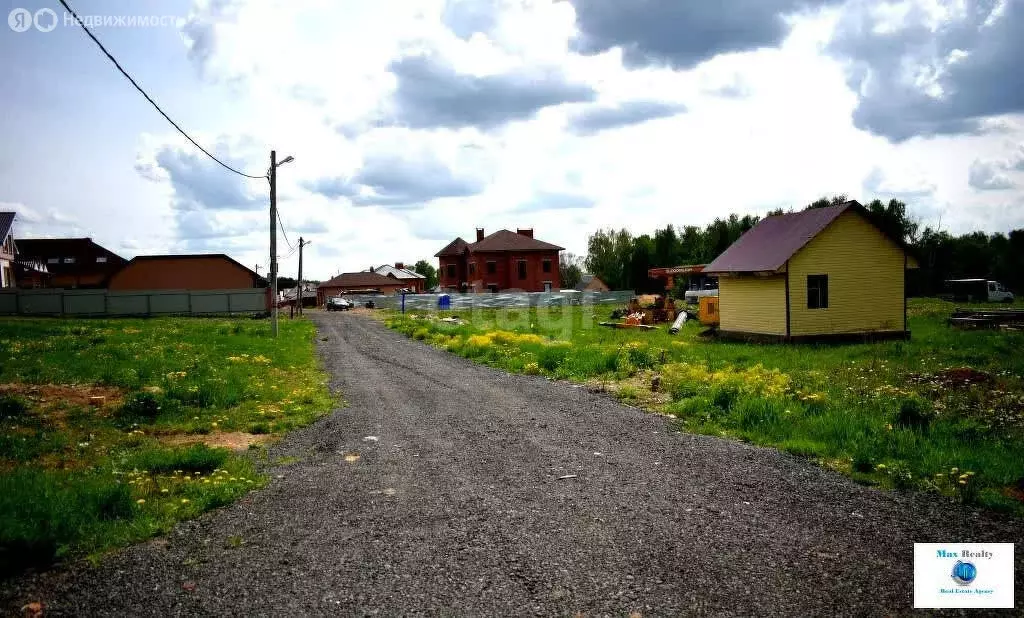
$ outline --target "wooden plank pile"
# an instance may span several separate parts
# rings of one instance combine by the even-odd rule
[[[1024,329],[1024,310],[1006,309],[978,310],[967,310],[956,308],[948,321],[950,325],[962,328],[979,328],[994,329],[999,328],[1013,330]]]

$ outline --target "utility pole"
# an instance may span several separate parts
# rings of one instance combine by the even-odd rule
[[[298,288],[297,293],[297,308],[299,315],[302,315],[303,309],[303,294],[304,290],[302,274],[303,268],[303,250],[304,240],[300,235],[298,247],[299,252],[298,263],[298,279],[297,284]]]
[[[276,151],[272,150],[270,154],[270,168],[269,172],[270,196],[270,272],[272,301],[271,322],[272,335],[275,339],[278,335],[278,294],[276,240],[276,222],[277,216],[276,193]]]

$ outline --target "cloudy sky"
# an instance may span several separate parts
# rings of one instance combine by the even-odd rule
[[[760,214],[778,207],[799,207],[825,193],[845,193],[860,200],[901,198],[920,222],[954,232],[1024,228],[1024,19],[1024,0],[913,0],[888,3],[859,0],[557,0],[163,0],[72,0],[72,7],[85,16],[168,16],[157,27],[96,26],[95,34],[178,123],[229,164],[253,174],[265,173],[271,148],[296,158],[279,172],[279,204],[288,240],[311,239],[306,265],[310,276],[321,278],[382,263],[429,258],[455,236],[473,238],[474,228],[535,227],[537,237],[585,254],[587,234],[600,227],[625,227],[642,234],[668,223],[701,225],[730,212]],[[18,235],[89,236],[120,254],[225,252],[249,265],[267,264],[268,183],[235,176],[201,154],[160,117],[52,1],[3,0],[4,11],[53,7],[60,17],[52,32],[0,30],[0,208],[18,210]],[[293,274],[298,261],[294,255],[282,260],[282,274]],[[279,254],[290,253],[282,236]]]

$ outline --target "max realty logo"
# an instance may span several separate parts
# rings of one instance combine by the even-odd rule
[[[914,608],[1014,608],[1014,545],[1010,543],[962,544],[940,544],[916,543],[914,550],[915,589]]]

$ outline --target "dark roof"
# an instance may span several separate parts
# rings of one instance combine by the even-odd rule
[[[366,287],[371,288],[383,285],[394,286],[399,284],[395,279],[370,271],[361,272],[343,273],[319,285],[318,288],[342,287]]]
[[[25,259],[37,259],[48,264],[48,269],[51,274],[60,274],[105,273],[109,276],[127,264],[127,260],[96,243],[90,238],[56,238],[22,239],[15,240],[19,256]],[[64,258],[76,257],[75,263],[65,263]],[[95,262],[97,257],[106,257],[106,263]],[[60,261],[50,264],[47,260],[56,258]]]
[[[565,249],[562,247],[507,230],[502,229],[489,235],[477,242],[468,245],[469,251],[474,252],[513,251],[560,251]]]
[[[704,269],[704,273],[755,272],[773,272],[778,270],[796,253],[846,211],[853,209],[871,222],[866,210],[856,201],[849,201],[839,205],[767,217],[743,235]],[[904,249],[904,243],[896,239],[891,240]]]
[[[442,249],[442,250],[435,254],[435,257],[457,256],[463,253],[468,245],[461,237],[458,237]]]
[[[0,244],[4,241],[10,233],[15,217],[16,213],[12,212],[0,212]]]
[[[268,280],[243,264],[225,254],[219,253],[214,254],[180,254],[150,255],[136,256],[128,263],[157,260],[179,260],[215,258],[227,260],[235,265],[251,274],[258,282],[262,282],[264,285],[268,284]]]

